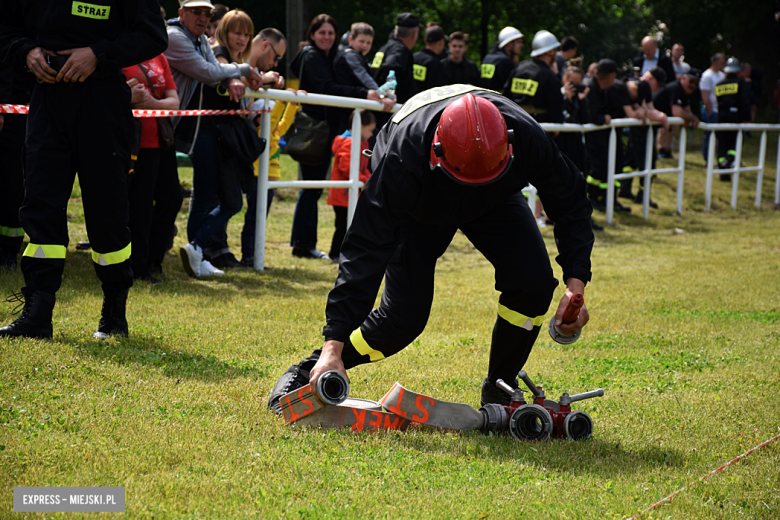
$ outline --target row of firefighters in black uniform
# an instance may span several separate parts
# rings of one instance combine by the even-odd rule
[[[612,60],[600,60],[596,73],[588,78],[580,67],[566,67],[560,53],[561,43],[548,31],[539,31],[533,39],[531,58],[516,65],[514,59],[522,46],[523,34],[513,26],[504,28],[490,53],[486,55],[480,67],[463,56],[467,46],[467,35],[457,32],[451,36],[450,54],[445,49],[445,34],[439,26],[427,27],[425,36],[426,48],[413,54],[407,43],[393,35],[376,54],[370,66],[377,84],[382,85],[391,70],[395,71],[397,99],[401,104],[420,91],[450,84],[465,83],[497,91],[516,102],[540,123],[608,124],[611,119],[631,117],[656,121],[669,131],[668,117],[680,116],[673,106],[680,106],[692,127],[699,122],[691,112],[691,97],[697,90],[701,72],[693,68],[679,80],[667,82],[666,71],[657,67],[638,77],[617,80],[618,67]],[[561,133],[556,136],[557,145],[585,174],[595,209],[604,211],[609,155],[609,130],[587,133],[584,140],[580,133]],[[731,57],[725,70],[727,76],[716,88],[722,123],[742,123],[750,121],[750,89],[738,76],[739,62]],[[647,128],[633,127],[628,130],[628,143],[625,147],[622,138],[617,140],[616,173],[644,170]],[[720,167],[731,168],[735,155],[736,132],[718,132],[718,154]],[[631,179],[615,183],[621,197],[642,201],[643,193],[631,194]],[[626,206],[616,203],[616,211],[631,211]],[[655,168],[656,149],[654,145],[652,163]]]

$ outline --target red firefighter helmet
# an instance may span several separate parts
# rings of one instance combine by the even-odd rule
[[[487,99],[468,93],[448,105],[442,114],[434,136],[430,154],[431,168],[439,168],[457,182],[469,185],[481,185],[495,181],[506,172],[513,161],[513,132],[507,130],[506,122],[497,107]]]

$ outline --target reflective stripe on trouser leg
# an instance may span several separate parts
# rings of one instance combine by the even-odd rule
[[[527,361],[544,321],[544,316],[529,317],[499,304],[499,313],[493,330],[488,372],[488,378],[492,383],[501,378],[506,381],[514,380]]]
[[[23,228],[19,227],[12,227],[0,226],[0,236],[15,238],[20,238],[24,236],[24,232]]]
[[[60,259],[64,260],[66,256],[66,247],[61,245],[42,245],[29,243],[23,254],[24,257],[42,259],[48,259],[52,260],[56,259]]]
[[[586,182],[590,185],[597,187],[601,189],[605,189],[608,187],[608,183],[600,181],[589,175],[586,178]],[[619,183],[615,180],[615,186],[619,188]]]
[[[513,325],[530,331],[534,327],[540,327],[544,321],[545,316],[544,315],[533,317],[526,316],[507,307],[499,302],[498,309],[498,315],[508,322]]]
[[[131,244],[129,243],[126,247],[118,251],[106,253],[100,253],[93,250],[92,255],[93,262],[98,265],[105,266],[119,264],[129,259],[131,255]]]
[[[25,279],[26,286],[31,289],[55,295],[60,286],[66,257],[66,247],[61,245],[29,243],[22,254],[20,265]]]

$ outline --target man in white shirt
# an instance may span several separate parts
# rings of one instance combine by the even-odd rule
[[[704,106],[701,112],[701,122],[706,123],[718,123],[718,105],[715,93],[715,86],[726,77],[722,71],[725,65],[726,59],[723,54],[717,53],[711,57],[711,66],[702,75],[700,83],[700,88],[702,100]],[[709,148],[709,132],[705,130],[702,151],[705,162],[707,161]]]
[[[677,43],[672,46],[671,56],[672,62],[676,75],[677,79],[680,79],[680,77],[688,72],[692,67],[684,61],[684,49],[683,44]]]

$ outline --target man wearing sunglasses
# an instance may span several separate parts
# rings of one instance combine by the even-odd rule
[[[263,86],[269,88],[275,88],[279,89],[284,87],[284,78],[276,72],[269,70],[278,65],[285,55],[287,48],[287,43],[282,33],[278,30],[274,28],[265,28],[256,35],[252,42],[252,47],[250,64],[260,72],[262,76]]]
[[[205,35],[207,25],[214,7],[209,0],[180,0],[179,18],[168,22],[169,47],[165,52],[179,95],[181,109],[201,109],[200,95],[195,95],[200,84],[214,85],[220,83],[227,89],[230,99],[236,101],[242,97],[245,91],[245,85],[239,78],[246,78],[251,89],[259,89],[262,83],[260,74],[252,69],[248,63],[239,63],[222,64],[217,61]],[[183,119],[177,120],[177,150],[189,154],[196,139],[197,121],[189,117],[185,125],[178,125]]]
[[[280,414],[279,397],[310,383],[315,388],[317,378],[330,369],[346,374],[346,370],[361,364],[379,361],[401,351],[423,332],[433,303],[435,267],[459,229],[495,268],[495,287],[500,293],[486,377],[482,385],[481,402],[509,404],[509,396],[494,386],[500,378],[517,388],[516,376],[527,360],[546,317],[558,281],[554,277],[547,250],[522,190],[530,182],[537,188],[547,211],[556,223],[555,237],[566,290],[555,312],[556,326],[566,334],[574,334],[589,321],[585,307],[574,324],[562,324],[562,315],[572,295],[583,291],[591,277],[590,256],[594,238],[589,217],[592,211],[584,177],[570,160],[560,153],[552,138],[517,104],[495,92],[465,85],[453,85],[426,90],[409,99],[380,131],[371,159],[372,175],[359,198],[355,216],[342,245],[337,283],[328,296],[324,346],[283,374],[270,394],[269,407]],[[383,279],[386,285],[378,308],[371,310]],[[477,301],[463,301],[464,308],[481,307]]]

